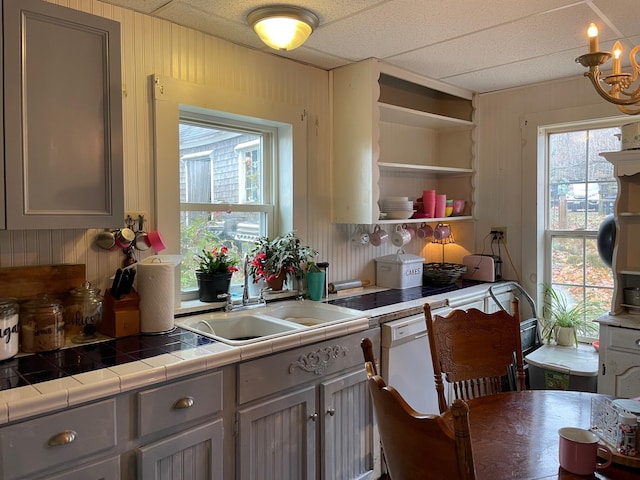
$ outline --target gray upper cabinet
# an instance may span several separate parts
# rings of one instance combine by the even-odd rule
[[[37,0],[5,1],[3,7],[4,103],[5,190],[4,229],[108,228],[121,226],[124,216],[122,122],[122,89],[120,65],[120,27],[118,22]]]

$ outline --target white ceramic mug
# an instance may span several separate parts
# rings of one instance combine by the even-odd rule
[[[379,225],[375,225],[373,233],[369,235],[371,245],[379,246],[387,242],[389,238],[389,234],[383,229]]]
[[[401,225],[397,225],[395,230],[391,236],[392,243],[397,247],[401,247],[407,244],[411,241],[411,234],[405,229]]]
[[[354,233],[351,238],[352,245],[357,247],[364,246],[368,244],[370,240],[369,235],[364,229],[362,225],[358,225]]]
[[[596,469],[600,469],[605,468],[611,464],[613,456],[611,450],[605,445],[599,444],[599,437],[591,431],[580,428],[570,427],[563,427],[558,430],[559,438],[559,462],[561,467],[569,472],[579,475],[593,475]],[[602,452],[607,460],[603,462],[598,462],[598,451]]]

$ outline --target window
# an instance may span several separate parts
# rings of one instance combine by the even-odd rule
[[[274,211],[270,177],[274,146],[277,133],[274,129],[260,125],[234,121],[201,113],[197,114],[181,109],[179,128],[180,225],[180,247],[182,258],[180,284],[185,298],[194,297],[197,284],[195,273],[197,266],[196,254],[215,245],[226,245],[241,257],[251,249],[257,236],[266,236]],[[244,280],[242,268],[232,276],[232,292],[237,291]]]
[[[571,128],[566,126],[562,129],[558,128],[543,129],[546,140],[546,179],[547,191],[545,224],[547,271],[544,279],[557,291],[569,297],[570,301],[582,303],[587,307],[588,315],[592,319],[609,311],[613,290],[613,277],[611,269],[601,260],[597,248],[597,234],[599,226],[607,215],[612,214],[617,191],[612,165],[599,155],[600,152],[619,150],[619,141],[615,135],[620,132],[618,127],[602,127],[587,128],[583,126]],[[583,339],[597,337],[597,325],[590,323],[578,333]]]

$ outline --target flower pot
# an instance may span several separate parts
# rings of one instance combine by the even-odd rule
[[[558,327],[555,333],[556,343],[559,346],[577,346],[575,338],[575,331],[573,327]]]
[[[283,285],[286,278],[286,272],[282,269],[278,275],[278,276],[266,281],[267,287],[268,287],[273,291],[280,291],[283,289]]]
[[[196,272],[199,291],[199,300],[203,302],[215,302],[226,301],[217,297],[219,295],[228,293],[231,280],[232,274],[227,272],[221,273],[212,273]]]

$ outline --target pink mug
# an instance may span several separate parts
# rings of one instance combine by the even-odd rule
[[[466,201],[464,200],[454,200],[453,203],[453,216],[459,216],[463,214],[465,207]]]
[[[405,223],[403,224],[402,225],[402,229],[403,228],[407,231],[408,231],[411,237],[411,239],[414,239],[416,235],[416,232],[414,228]]]
[[[585,429],[572,427],[563,427],[558,430],[559,436],[559,462],[561,467],[569,472],[579,475],[593,475],[596,469],[602,469],[608,467],[612,462],[613,455],[610,449],[605,445],[599,444],[599,437],[591,431]],[[598,462],[598,451],[603,453],[607,459],[603,462]]]
[[[373,232],[370,235],[370,243],[375,246],[379,246],[387,242],[389,238],[389,234],[383,229],[378,225],[376,225]]]
[[[433,237],[437,240],[441,240],[446,238],[450,236],[451,232],[450,226],[445,224],[438,224],[436,228],[433,231]]]
[[[416,235],[418,238],[425,239],[431,237],[433,234],[433,230],[431,226],[423,222],[420,226],[416,231]]]

